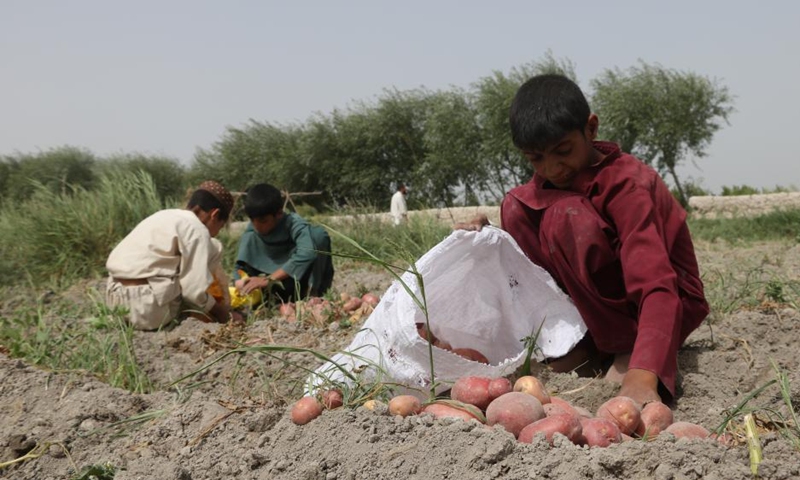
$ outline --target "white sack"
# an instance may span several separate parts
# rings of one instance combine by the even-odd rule
[[[524,362],[526,352],[522,339],[536,333],[543,321],[537,343],[541,353],[536,355],[538,360],[562,356],[571,350],[585,334],[586,327],[570,298],[564,294],[546,271],[529,260],[509,234],[497,228],[487,227],[480,232],[457,230],[415,262],[417,269],[422,275],[431,331],[439,339],[447,342],[454,348],[474,348],[488,357],[490,365],[473,362],[448,351],[433,347],[433,359],[438,393],[447,390],[456,379],[463,376],[499,377],[509,375]],[[384,382],[398,383],[408,388],[398,388],[398,393],[411,393],[423,398],[428,394],[431,380],[428,343],[418,335],[415,324],[425,322],[425,315],[400,282],[395,281],[382,296],[379,304],[344,352],[333,356],[332,360],[368,381],[379,379]],[[345,375],[330,363],[325,363],[308,379],[307,390],[312,391],[325,380],[344,381]],[[422,298],[416,278],[412,273],[404,273],[402,280],[418,298]],[[386,373],[380,373],[373,365],[379,365]]]

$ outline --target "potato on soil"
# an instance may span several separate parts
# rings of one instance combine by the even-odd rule
[[[361,298],[362,302],[369,305],[373,308],[377,306],[380,300],[379,297],[371,293],[365,293]]]
[[[655,438],[660,432],[665,430],[668,426],[672,424],[674,420],[672,410],[666,405],[660,402],[652,402],[645,405],[641,412],[641,422],[634,432],[640,437]]]
[[[513,389],[511,382],[507,378],[500,377],[491,380],[489,386],[489,396],[491,400],[493,400],[507,393],[510,393]]]
[[[581,416],[576,407],[567,401],[559,397],[553,396],[550,399],[550,404],[556,405],[557,409],[553,409],[555,413],[559,411],[564,413],[568,413],[575,416]],[[594,416],[589,415],[590,418]]]
[[[422,413],[427,413],[432,414],[436,419],[450,418],[454,418],[467,421],[472,420],[481,421],[477,417],[465,410],[451,406],[439,403],[434,403],[426,406],[422,409]]]
[[[551,399],[545,388],[543,383],[536,377],[528,375],[529,376],[523,376],[516,380],[513,391],[518,392],[522,392],[536,397],[543,405],[551,402]]]
[[[469,360],[489,365],[490,361],[482,354],[478,351],[474,349],[466,348],[457,348],[452,350],[452,352]]]
[[[321,397],[322,403],[326,409],[333,409],[341,407],[343,404],[343,396],[341,391],[337,389],[331,389],[322,392]]]
[[[593,447],[606,447],[614,443],[620,443],[622,440],[621,432],[615,423],[609,420],[602,418],[585,418],[581,417],[580,421],[582,428],[582,433],[580,443]]]
[[[526,426],[521,431],[518,438],[519,441],[525,443],[532,443],[533,439],[537,434],[542,433],[549,444],[553,445],[553,437],[555,433],[559,433],[565,436],[573,443],[577,443],[581,440],[582,428],[581,424],[577,417],[566,414],[561,414],[543,418]]]
[[[710,438],[710,432],[705,428],[699,425],[689,422],[675,422],[667,427],[664,431],[673,435],[677,438]]]
[[[486,409],[492,399],[489,392],[491,379],[486,377],[469,376],[471,377],[462,377],[457,380],[452,387],[450,396],[454,400],[473,405],[482,410]]]
[[[397,415],[405,417],[419,413],[421,409],[421,403],[419,399],[412,395],[399,395],[391,399],[388,404],[389,413],[392,415]]]
[[[635,401],[628,397],[618,396],[608,400],[599,407],[596,416],[599,418],[604,418],[613,422],[619,427],[620,432],[629,435],[635,432],[641,420],[641,411]]]
[[[362,303],[361,299],[357,297],[352,297],[345,302],[342,307],[344,311],[349,313],[354,311],[361,307]]]
[[[291,418],[292,422],[298,425],[304,425],[316,418],[322,413],[323,407],[321,403],[314,397],[306,396],[296,402],[292,408],[291,413]]]
[[[282,303],[279,307],[278,311],[280,316],[284,318],[289,318],[294,317],[296,313],[295,308],[295,303]]]
[[[532,423],[545,417],[544,411],[540,401],[535,396],[520,392],[511,392],[497,398],[490,403],[486,410],[487,424],[492,425],[500,424],[517,438],[523,428]]]

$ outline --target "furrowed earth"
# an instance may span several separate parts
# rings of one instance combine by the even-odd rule
[[[553,447],[538,439],[531,444],[519,443],[505,430],[462,421],[436,420],[427,415],[397,418],[360,407],[328,410],[305,426],[292,424],[288,407],[302,395],[303,368],[313,369],[322,362],[309,354],[237,353],[172,386],[168,385],[240,345],[295,345],[330,354],[347,346],[363,318],[350,326],[337,321],[328,324],[292,323],[276,317],[259,319],[245,327],[202,323],[191,319],[162,332],[136,332],[134,339],[135,354],[156,388],[149,394],[131,394],[82,373],[45,371],[0,353],[0,463],[29,454],[33,457],[0,470],[0,479],[69,479],[89,464],[116,466],[115,480],[162,479],[198,480],[227,478],[250,479],[529,479],[753,479],[740,416],[731,425],[736,445],[726,446],[711,440],[685,440],[663,435],[650,442],[631,441],[605,448],[579,447],[558,436]],[[750,392],[776,378],[773,362],[787,373],[794,407],[800,406],[799,314],[792,304],[764,297],[760,304],[726,311],[743,294],[734,285],[750,272],[796,282],[800,277],[800,243],[771,242],[743,245],[698,242],[697,252],[710,297],[718,298],[711,319],[690,336],[679,355],[683,389],[673,405],[675,420],[694,422],[714,430]],[[800,450],[784,436],[763,409],[788,414],[777,385],[772,385],[747,405],[755,407],[763,453],[758,479],[800,479]],[[615,394],[615,387],[601,380],[539,370],[537,374],[551,392],[594,412],[601,403]],[[337,292],[365,290],[381,294],[392,282],[387,273],[362,266],[338,272],[334,287]],[[80,287],[84,290],[103,288],[99,281]],[[732,281],[713,281],[715,274]]]

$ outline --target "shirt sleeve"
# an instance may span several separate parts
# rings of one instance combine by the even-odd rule
[[[308,269],[317,258],[317,254],[311,232],[311,225],[305,222],[294,222],[291,226],[290,235],[296,246],[290,258],[281,268],[285,271],[292,277],[297,280],[301,279]]]
[[[215,251],[210,235],[188,228],[183,235],[179,235],[177,239],[181,256],[179,279],[183,299],[188,302],[201,308],[206,312],[210,311],[216,302],[212,296],[208,294],[207,290],[214,280],[211,271],[211,264]]]
[[[682,304],[678,293],[677,276],[671,264],[663,227],[663,219],[659,217],[659,210],[649,190],[630,179],[613,187],[617,191],[609,193],[607,211],[616,228],[620,241],[620,258],[628,301],[638,306],[638,320],[637,333],[629,368],[645,369],[655,373],[661,378],[674,372],[677,367],[678,342],[682,317]]]

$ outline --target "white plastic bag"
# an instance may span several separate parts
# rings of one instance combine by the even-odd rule
[[[456,379],[463,376],[499,377],[510,374],[524,362],[526,354],[523,338],[538,333],[536,360],[562,356],[571,350],[585,334],[586,328],[575,306],[544,269],[530,262],[510,235],[498,228],[486,227],[480,232],[457,230],[415,262],[422,278],[432,334],[454,347],[476,349],[488,358],[490,365],[468,360],[449,351],[433,347],[433,359],[437,393],[447,390]],[[367,382],[376,380],[403,385],[397,392],[414,394],[422,398],[428,394],[431,382],[428,342],[418,335],[415,323],[425,323],[425,314],[400,281],[395,281],[383,295],[380,302],[346,350],[330,359]],[[338,367],[329,362],[320,367],[307,381],[307,391],[312,392],[325,381],[347,381]],[[423,297],[416,276],[405,272],[401,280],[421,302]]]

